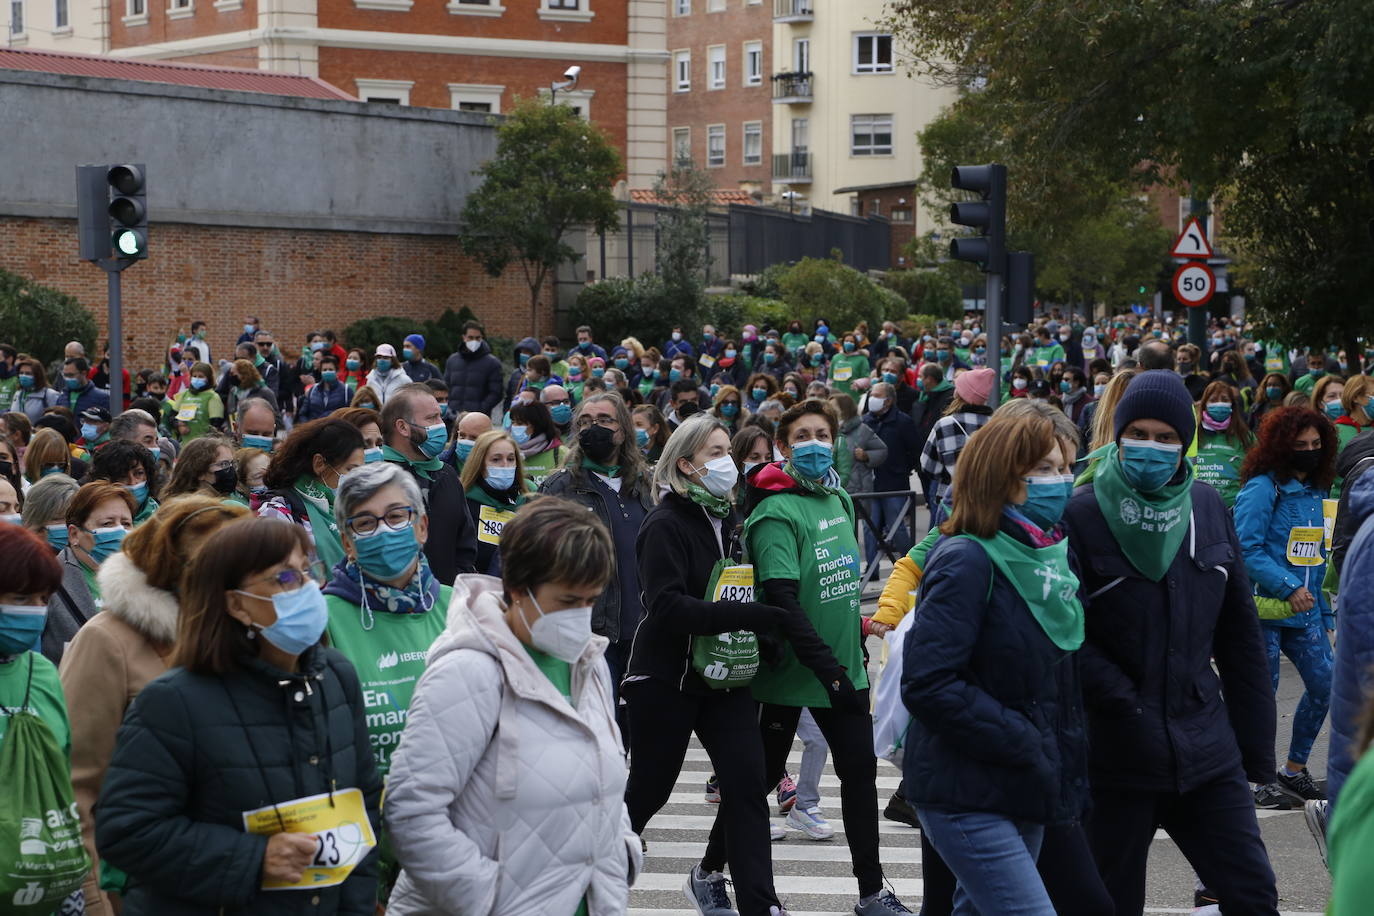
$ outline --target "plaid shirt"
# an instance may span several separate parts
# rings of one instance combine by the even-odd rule
[[[922,449],[920,464],[921,471],[934,479],[936,484],[933,494],[937,503],[946,497],[951,483],[955,464],[970,436],[990,420],[991,412],[985,409],[977,411],[962,409],[937,421]]]

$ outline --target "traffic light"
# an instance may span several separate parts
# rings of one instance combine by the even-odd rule
[[[1006,321],[1015,325],[1029,325],[1033,319],[1034,304],[1036,300],[1035,287],[1034,256],[1032,252],[1018,251],[1008,253],[1006,259]]]
[[[110,190],[110,201],[108,207],[111,242],[115,257],[124,261],[147,258],[148,224],[144,165],[140,164],[120,164],[109,167],[106,177]]]
[[[997,164],[975,166],[957,166],[953,168],[951,182],[953,189],[978,192],[980,200],[955,202],[951,205],[950,218],[954,224],[972,227],[983,232],[980,236],[956,238],[950,242],[950,255],[953,259],[980,263],[984,272],[1003,274],[1006,260],[1005,243],[1006,209],[1006,166]]]

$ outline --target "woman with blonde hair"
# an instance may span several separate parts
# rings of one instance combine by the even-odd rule
[[[476,570],[487,575],[500,575],[499,547],[504,526],[534,492],[525,474],[523,454],[514,438],[506,430],[494,429],[481,434],[475,442],[461,473],[460,479],[478,535]]]
[[[104,602],[103,612],[92,617],[70,642],[61,662],[60,674],[72,721],[72,777],[85,843],[96,863],[94,804],[115,744],[115,737],[129,705],[146,684],[167,670],[179,623],[178,578],[197,548],[228,522],[250,515],[246,508],[226,504],[216,497],[189,494],[169,501],[123,541],[122,550],[106,559],[96,576]],[[87,914],[109,914],[114,911],[100,885],[100,865],[94,867],[84,883]],[[122,875],[105,869],[106,884],[122,885]]]
[[[49,427],[45,427],[37,430],[31,439],[25,454],[24,478],[31,484],[38,482],[43,477],[58,473],[71,476],[72,470],[72,458],[66,441],[58,431]]]
[[[163,502],[179,495],[194,494],[226,499],[238,487],[232,440],[217,434],[208,434],[186,444],[179,455],[171,478],[159,496]]]
[[[232,374],[238,383],[229,387],[226,409],[229,416],[237,416],[238,404],[251,397],[262,397],[269,401],[275,410],[278,409],[275,394],[265,387],[265,382],[250,359],[237,359],[232,364]]]
[[[1115,441],[1114,420],[1115,410],[1131,380],[1139,370],[1131,369],[1124,369],[1117,372],[1107,383],[1102,395],[1097,400],[1092,423],[1089,451],[1094,452]]]
[[[371,386],[363,384],[356,389],[349,406],[353,408],[364,408],[380,413],[381,405],[381,398]]]
[[[747,421],[749,414],[742,405],[743,398],[738,388],[728,384],[720,387],[715,396],[710,414],[726,426],[731,434],[737,431]]]

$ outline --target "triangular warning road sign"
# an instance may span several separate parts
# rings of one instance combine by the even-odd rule
[[[1192,217],[1178,237],[1171,249],[1170,256],[1180,258],[1209,258],[1213,256],[1213,250],[1197,217]]]

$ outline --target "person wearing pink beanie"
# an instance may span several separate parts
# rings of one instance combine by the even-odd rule
[[[991,368],[985,367],[962,372],[954,379],[954,388],[957,399],[966,405],[985,406],[996,382],[996,372]]]

